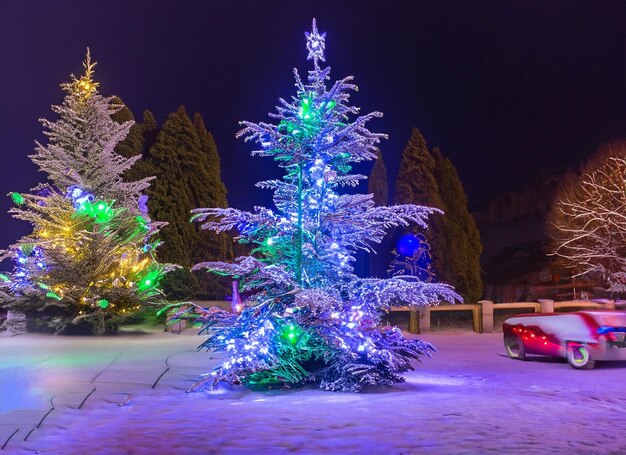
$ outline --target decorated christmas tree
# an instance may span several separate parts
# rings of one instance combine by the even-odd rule
[[[306,34],[307,57],[314,63],[306,84],[295,70],[297,94],[289,100],[280,99],[272,123],[242,122],[243,130],[238,134],[261,145],[252,155],[272,157],[285,172],[283,179],[260,182],[257,187],[274,191],[275,210],[257,206],[253,212],[216,208],[196,209],[194,217],[204,228],[219,232],[237,229],[240,234],[239,241],[253,245],[252,256],[238,257],[234,263],[208,262],[194,266],[232,277],[238,285],[233,300],[240,291],[244,297],[239,314],[230,315],[213,309],[204,315],[208,327],[214,330],[202,347],[226,352],[225,361],[197,386],[211,387],[220,382],[243,383],[252,387],[295,386],[311,383],[328,390],[358,391],[368,386],[387,385],[403,381],[402,373],[412,368],[412,362],[434,349],[424,341],[405,339],[398,327],[379,327],[382,315],[394,305],[422,306],[460,298],[448,285],[423,282],[413,276],[398,276],[388,279],[360,278],[354,274],[352,266],[357,249],[371,251],[372,245],[381,241],[387,229],[412,223],[426,229],[426,217],[437,210],[413,205],[375,206],[370,194],[339,194],[341,188],[355,187],[365,176],[350,174],[352,164],[376,158],[376,144],[386,135],[369,132],[365,124],[382,114],[376,112],[359,116],[358,108],[348,105],[350,92],[358,90],[349,76],[327,87],[330,68],[319,66],[325,59],[325,34],[319,34],[314,20],[312,31]]]
[[[430,282],[435,279],[435,273],[432,266],[432,259],[430,253],[430,247],[425,238],[422,234],[414,234],[410,233],[402,236],[397,243],[396,249],[392,252],[395,256],[389,267],[388,274],[392,276],[399,276],[408,275],[417,277],[420,281]]]
[[[31,223],[33,231],[3,253],[2,258],[12,257],[16,263],[13,273],[2,276],[2,284],[14,296],[11,305],[35,319],[45,319],[47,324],[56,331],[64,331],[72,324],[89,323],[93,333],[103,333],[115,328],[118,322],[158,296],[158,285],[165,268],[154,260],[153,250],[159,244],[152,239],[159,226],[147,217],[146,197],[141,194],[149,185],[150,178],[132,182],[123,181],[122,176],[140,157],[125,158],[114,151],[116,145],[125,137],[133,122],[116,123],[110,116],[123,107],[98,93],[98,83],[93,80],[93,66],[88,52],[84,65],[85,71],[83,76],[61,85],[66,94],[62,105],[51,108],[60,117],[55,121],[42,120],[48,140],[46,146],[37,142],[36,153],[30,157],[48,177],[49,183],[38,185],[30,194],[10,193],[17,206],[10,210],[14,217]]]

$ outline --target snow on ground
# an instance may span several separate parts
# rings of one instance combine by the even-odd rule
[[[506,358],[500,334],[448,333],[428,333],[419,336],[438,348],[432,359],[424,359],[403,385],[374,392],[358,394],[335,393],[312,389],[260,393],[238,388],[222,388],[211,394],[184,393],[200,375],[218,362],[212,353],[194,350],[202,339],[187,331],[180,335],[166,333],[130,334],[113,337],[61,337],[29,335],[0,339],[0,448],[0,454],[142,454],[333,453],[384,454],[567,453],[613,454],[626,453],[626,363],[604,363],[589,371],[574,370],[561,360],[540,358],[525,363]]]

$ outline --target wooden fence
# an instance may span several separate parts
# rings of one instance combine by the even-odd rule
[[[407,307],[397,307],[391,311],[408,311],[410,316],[409,323],[409,333],[423,333],[431,330],[431,314],[435,312],[456,311],[472,311],[472,329],[478,333],[490,333],[502,327],[494,327],[494,316],[501,310],[518,310],[517,313],[539,312],[548,313],[587,309],[602,309],[615,310],[615,301],[561,301],[557,302],[547,299],[541,299],[536,302],[521,302],[497,303],[487,300],[482,300],[475,304],[460,304],[454,305],[446,304],[430,307],[423,307],[418,310],[412,310]]]
[[[541,299],[536,302],[521,302],[497,303],[487,300],[482,300],[475,304],[443,304],[436,306],[422,307],[418,309],[412,309],[408,307],[393,307],[392,312],[407,312],[409,316],[409,333],[423,333],[431,330],[431,314],[435,312],[471,311],[472,329],[478,333],[490,333],[496,330],[501,330],[501,327],[494,327],[494,317],[499,311],[508,310],[518,310],[517,313],[539,312],[548,313],[585,309],[616,309],[615,301],[555,301],[547,299]],[[194,303],[204,307],[217,306],[226,310],[230,309],[230,301],[195,301]],[[179,333],[187,326],[189,318],[183,318],[169,328],[172,332]]]

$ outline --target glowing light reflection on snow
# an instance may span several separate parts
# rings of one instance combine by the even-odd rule
[[[411,375],[406,377],[406,383],[424,385],[454,386],[462,386],[468,382],[464,379],[456,377],[445,376],[429,375]]]
[[[15,410],[24,410],[37,409],[47,403],[47,398],[39,385],[45,377],[41,373],[19,368],[2,368],[0,371],[0,414],[9,412]]]
[[[210,389],[203,390],[201,393],[197,393],[198,396],[209,395],[220,395],[231,394],[234,392],[223,386],[217,386],[217,387]]]

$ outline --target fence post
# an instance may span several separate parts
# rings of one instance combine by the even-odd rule
[[[420,328],[419,313],[417,309],[415,308],[411,308],[410,311],[409,327],[408,328],[409,333],[416,334],[420,333]]]
[[[421,306],[419,312],[420,314],[420,320],[419,325],[420,333],[430,331],[431,327],[430,307],[426,306],[422,307]]]
[[[489,300],[482,300],[477,303],[480,305],[482,321],[482,329],[481,333],[492,333],[494,328],[494,307],[493,309],[494,302]]]
[[[544,313],[554,313],[554,301],[550,299],[538,299],[539,304],[540,302],[541,308],[541,312]]]

